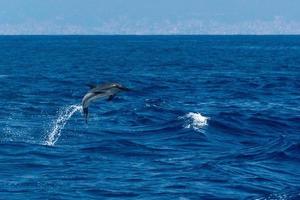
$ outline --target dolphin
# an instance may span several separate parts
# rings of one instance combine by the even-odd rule
[[[87,124],[88,116],[88,107],[90,104],[92,102],[98,99],[102,99],[103,98],[108,97],[108,101],[112,100],[116,95],[118,93],[122,91],[127,91],[131,90],[127,88],[118,83],[107,83],[98,85],[92,84],[86,84],[91,88],[83,98],[82,100],[82,104],[83,112],[85,117],[85,121]]]

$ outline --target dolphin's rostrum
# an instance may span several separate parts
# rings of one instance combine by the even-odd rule
[[[129,89],[125,87],[120,84],[116,83],[107,83],[99,85],[89,84],[88,85],[91,90],[83,97],[82,102],[83,113],[84,113],[86,123],[87,123],[88,117],[88,107],[91,102],[96,100],[99,99],[107,97],[109,101],[113,99],[116,94],[122,91],[129,91]]]

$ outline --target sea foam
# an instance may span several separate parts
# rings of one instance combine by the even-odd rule
[[[204,126],[208,125],[208,123],[209,117],[204,116],[200,113],[196,113],[190,112],[183,117],[186,121],[186,124],[183,126],[186,128],[192,128],[196,131],[200,131]]]

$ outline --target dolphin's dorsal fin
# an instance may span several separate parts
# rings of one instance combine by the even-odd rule
[[[96,87],[98,85],[94,84],[85,84],[89,87],[91,88],[89,89],[92,89]]]

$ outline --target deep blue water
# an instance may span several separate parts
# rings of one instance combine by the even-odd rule
[[[300,36],[0,36],[0,43],[0,191],[0,199],[177,199],[181,200],[198,199],[300,199]],[[102,100],[91,104],[89,123],[85,124],[80,108],[81,99],[88,90],[87,83],[103,83],[112,81],[121,83],[134,91],[120,94],[111,101]]]

